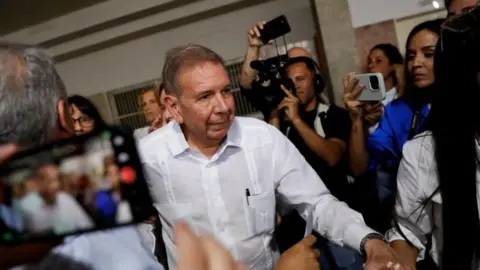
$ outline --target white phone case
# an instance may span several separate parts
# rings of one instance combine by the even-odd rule
[[[380,73],[369,73],[365,74],[354,74],[353,76],[359,80],[359,85],[363,85],[365,87],[361,94],[357,98],[357,100],[362,101],[383,101],[386,97],[386,92],[383,75]],[[372,81],[376,81],[378,82],[378,86],[372,85]],[[371,77],[377,77],[376,78],[371,79]]]

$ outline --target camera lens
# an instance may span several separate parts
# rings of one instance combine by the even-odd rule
[[[374,90],[379,90],[379,81],[377,77],[378,76],[371,76],[369,77],[371,89]]]

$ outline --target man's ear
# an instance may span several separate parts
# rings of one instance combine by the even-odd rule
[[[180,106],[179,105],[179,99],[177,96],[168,94],[164,96],[164,103],[166,108],[169,112],[172,117],[177,123],[182,124],[183,122],[183,118]]]
[[[71,116],[70,108],[71,110],[71,108],[69,104],[63,100],[59,100],[57,104],[57,108],[58,116],[60,127],[65,133],[70,136],[75,135],[75,131],[73,122]]]

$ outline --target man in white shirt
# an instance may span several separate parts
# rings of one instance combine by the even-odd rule
[[[248,265],[250,269],[273,269],[279,255],[272,238],[275,225],[275,194],[280,196],[306,218],[309,212],[313,214],[314,227],[319,233],[341,246],[346,245],[359,251],[366,257],[366,269],[387,269],[394,266],[398,269],[404,269],[397,261],[392,249],[383,241],[383,237],[366,226],[361,215],[333,197],[318,176],[288,139],[272,126],[255,119],[235,117],[234,98],[229,88],[230,81],[221,57],[209,49],[199,45],[187,45],[171,49],[167,54],[162,75],[166,90],[165,105],[175,120],[141,140],[139,148],[155,205],[160,214],[170,267],[174,269],[176,260],[172,224],[179,220],[187,221],[194,231],[212,233],[227,247],[236,259]]]

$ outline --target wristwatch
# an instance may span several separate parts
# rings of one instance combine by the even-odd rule
[[[361,240],[360,245],[360,251],[362,255],[365,260],[367,259],[367,256],[365,248],[366,243],[370,240],[380,240],[386,242],[383,235],[382,235],[378,233],[371,233],[369,234],[368,234]]]

